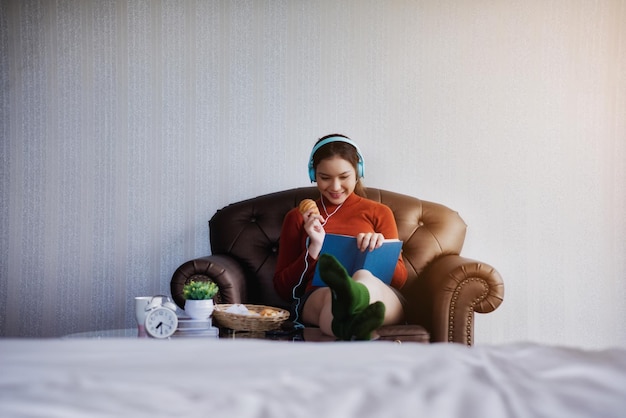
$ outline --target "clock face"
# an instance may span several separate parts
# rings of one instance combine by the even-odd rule
[[[151,336],[157,338],[167,338],[174,334],[177,328],[178,320],[176,313],[168,308],[162,307],[158,307],[147,314],[145,322],[145,328],[147,333]]]

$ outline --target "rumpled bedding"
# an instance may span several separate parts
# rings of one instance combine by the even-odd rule
[[[626,349],[585,350],[525,343],[468,347],[456,344],[400,344],[384,341],[315,343],[257,340],[176,339],[166,340],[113,338],[109,339],[0,339],[0,417],[7,417],[198,417],[274,418],[287,417],[341,418],[394,417],[569,417],[626,417]]]

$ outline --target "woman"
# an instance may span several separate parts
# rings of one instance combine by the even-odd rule
[[[363,174],[363,159],[356,144],[346,136],[334,134],[321,138],[312,150],[309,167],[311,181],[316,181],[321,197],[316,201],[319,211],[309,210],[302,215],[296,207],[288,213],[283,221],[274,284],[276,289],[283,299],[296,301],[296,322],[300,317],[304,323],[320,327],[321,331],[343,340],[370,339],[372,331],[384,324],[395,324],[404,321],[403,299],[398,291],[405,283],[407,276],[406,268],[400,256],[390,285],[385,284],[366,270],[359,270],[351,278],[333,256],[319,255],[326,233],[331,233],[355,236],[358,247],[365,252],[381,246],[385,238],[398,238],[397,228],[392,212],[387,206],[364,198],[364,188],[361,181]],[[310,284],[318,262],[321,278],[329,287],[315,287]]]

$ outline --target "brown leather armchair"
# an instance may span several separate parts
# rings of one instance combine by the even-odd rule
[[[387,205],[393,211],[403,245],[403,256],[408,272],[408,281],[401,290],[409,302],[408,323],[422,326],[430,333],[430,342],[454,342],[473,345],[474,313],[488,313],[496,309],[503,300],[504,288],[501,276],[492,266],[459,256],[465,237],[466,225],[457,213],[444,206],[405,195],[374,188],[367,188],[367,197]],[[283,216],[305,198],[319,198],[319,192],[314,186],[277,192],[231,204],[217,211],[209,222],[210,240],[212,255],[188,261],[180,266],[173,275],[171,282],[172,297],[179,307],[184,308],[182,288],[190,279],[213,280],[220,286],[217,303],[251,303],[290,308],[290,304],[279,298],[272,286]]]

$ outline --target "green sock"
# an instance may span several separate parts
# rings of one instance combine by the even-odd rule
[[[371,340],[371,333],[383,324],[385,310],[385,306],[382,302],[377,301],[364,309],[347,320],[341,320],[333,319],[332,324],[333,333],[338,339],[350,341],[353,340]]]
[[[356,282],[352,279],[343,266],[338,262],[334,256],[327,254],[322,254],[319,258],[318,262],[321,279],[326,283],[331,290],[333,299],[332,302],[332,309],[333,317],[340,320],[347,319],[366,308],[369,304],[369,292],[366,286]]]
[[[333,316],[332,327],[333,333],[339,340],[369,340],[373,331],[382,325],[385,312],[385,305],[381,302],[369,303],[370,296],[367,287],[353,280],[342,265],[332,255],[322,254],[318,261],[321,277],[331,290],[332,294],[332,310]]]

